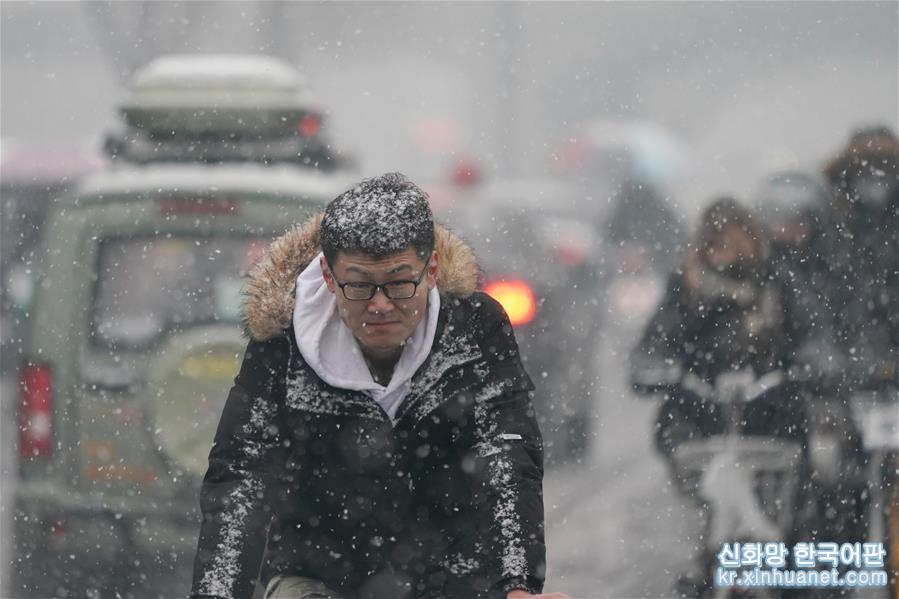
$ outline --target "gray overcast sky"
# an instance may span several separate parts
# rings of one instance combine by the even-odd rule
[[[675,191],[689,205],[718,190],[746,193],[767,169],[791,163],[815,167],[839,146],[853,126],[874,121],[897,127],[899,4],[895,2],[751,2],[473,3],[281,3],[270,2],[114,3],[2,2],[0,134],[21,140],[100,136],[115,120],[115,107],[130,68],[157,54],[177,52],[272,52],[286,57],[306,73],[328,111],[333,133],[341,144],[356,151],[366,173],[396,168],[424,177],[439,177],[456,153],[479,155],[493,171],[548,173],[552,150],[592,118],[633,118],[654,121],[683,139],[692,152],[693,166]],[[428,145],[421,141],[423,131],[444,132]]]

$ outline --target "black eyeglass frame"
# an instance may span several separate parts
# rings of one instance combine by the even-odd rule
[[[336,277],[332,270],[331,275],[336,284],[340,289],[345,298],[350,301],[369,301],[376,295],[378,290],[381,290],[385,297],[392,300],[403,300],[410,299],[416,295],[418,287],[422,282],[428,270],[427,264],[422,270],[417,280],[405,280],[389,281],[383,284],[379,284],[360,282],[351,282],[341,283]],[[413,284],[413,290],[410,295],[403,297],[393,297],[388,290],[389,286],[404,285]],[[366,287],[370,289],[369,297],[352,298],[348,296],[345,288],[348,286],[355,286],[358,290]]]

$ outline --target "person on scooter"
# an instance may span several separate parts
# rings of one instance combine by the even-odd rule
[[[631,378],[637,392],[666,392],[655,423],[655,445],[674,473],[673,453],[682,442],[722,433],[726,423],[718,405],[702,398],[683,384],[686,374],[712,385],[721,374],[750,367],[758,376],[797,364],[812,330],[810,324],[800,322],[803,310],[799,310],[789,282],[774,278],[769,259],[770,244],[761,220],[735,200],[727,197],[716,200],[704,211],[693,243],[684,254],[681,267],[671,275],[664,298],[631,356]],[[767,435],[803,442],[802,405],[786,385],[775,388],[747,406],[742,432],[749,435]],[[678,591],[687,595],[699,594],[706,584],[702,564],[696,563],[697,571],[686,572],[678,582]],[[686,483],[673,475],[677,488],[686,493]]]
[[[832,270],[832,253],[826,249],[838,245],[838,231],[834,226],[831,204],[833,197],[826,181],[816,174],[802,171],[785,171],[770,176],[756,193],[756,207],[770,234],[772,241],[771,269],[776,279],[789,282],[800,315],[792,319],[792,325],[800,329],[814,324],[817,344],[805,346],[804,362],[818,364],[817,373],[831,372],[828,380],[820,380],[816,388],[806,387],[803,391],[805,398],[804,432],[807,439],[805,467],[802,472],[800,509],[796,516],[796,528],[803,541],[826,541],[855,542],[864,540],[860,537],[865,493],[864,462],[860,435],[852,417],[848,403],[838,389],[848,366],[848,357],[838,343],[832,315],[826,307],[833,304],[837,293]]]
[[[682,266],[670,277],[664,298],[631,356],[632,379],[638,390],[652,388],[661,381],[651,380],[660,370],[659,365],[675,365],[680,373],[688,372],[710,383],[721,373],[750,366],[759,374],[790,365],[808,331],[793,325],[795,303],[788,285],[771,278],[769,259],[770,245],[762,225],[758,218],[732,198],[720,198],[705,210],[694,242],[684,255]],[[663,456],[669,456],[678,443],[687,439],[714,434],[721,428],[714,406],[703,405],[695,394],[676,388],[669,395],[657,418],[656,445]],[[795,414],[789,402],[774,402],[766,419],[771,423],[751,424],[769,432],[774,428],[784,436],[795,437],[799,431],[789,422]]]
[[[829,218],[834,234],[829,236],[830,243],[817,251],[829,257],[828,277],[823,289],[836,326],[835,338],[843,354],[850,358],[840,398],[847,407],[857,393],[893,385],[899,380],[899,235],[899,138],[887,127],[873,127],[853,133],[848,143],[827,165],[824,172],[833,192]],[[849,460],[850,467],[841,466],[840,486],[844,492],[836,494],[831,503],[840,507],[830,512],[835,516],[820,527],[826,533],[833,529],[834,541],[863,541],[868,533],[870,484],[865,475],[872,457],[862,449],[863,439],[859,438]],[[874,486],[882,486],[879,481],[873,481]]]
[[[824,171],[833,190],[831,217],[839,234],[833,237],[834,245],[823,249],[831,256],[831,308],[837,320],[839,341],[845,350],[853,355],[853,361],[864,369],[866,364],[879,360],[885,352],[896,357],[895,345],[890,338],[899,325],[899,312],[894,308],[899,289],[899,242],[896,235],[899,230],[899,139],[889,128],[877,127],[856,132],[842,151],[828,163]]]

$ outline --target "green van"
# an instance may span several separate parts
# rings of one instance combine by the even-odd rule
[[[115,168],[85,180],[73,197],[59,203],[47,221],[19,380],[20,384],[18,449],[21,474],[14,492],[13,595],[42,597],[102,595],[170,597],[187,594],[199,515],[197,493],[218,419],[244,350],[239,321],[242,278],[274,237],[335,197],[350,181],[320,171],[249,163],[223,165],[163,164]]]

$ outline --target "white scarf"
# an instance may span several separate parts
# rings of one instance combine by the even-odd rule
[[[293,321],[297,344],[305,361],[324,382],[336,388],[365,392],[379,403],[393,422],[397,409],[409,391],[413,374],[422,365],[432,349],[440,305],[440,297],[436,287],[429,290],[427,312],[405,344],[390,381],[386,387],[374,382],[357,341],[350,330],[340,318],[336,299],[325,283],[320,263],[321,253],[298,275]]]

